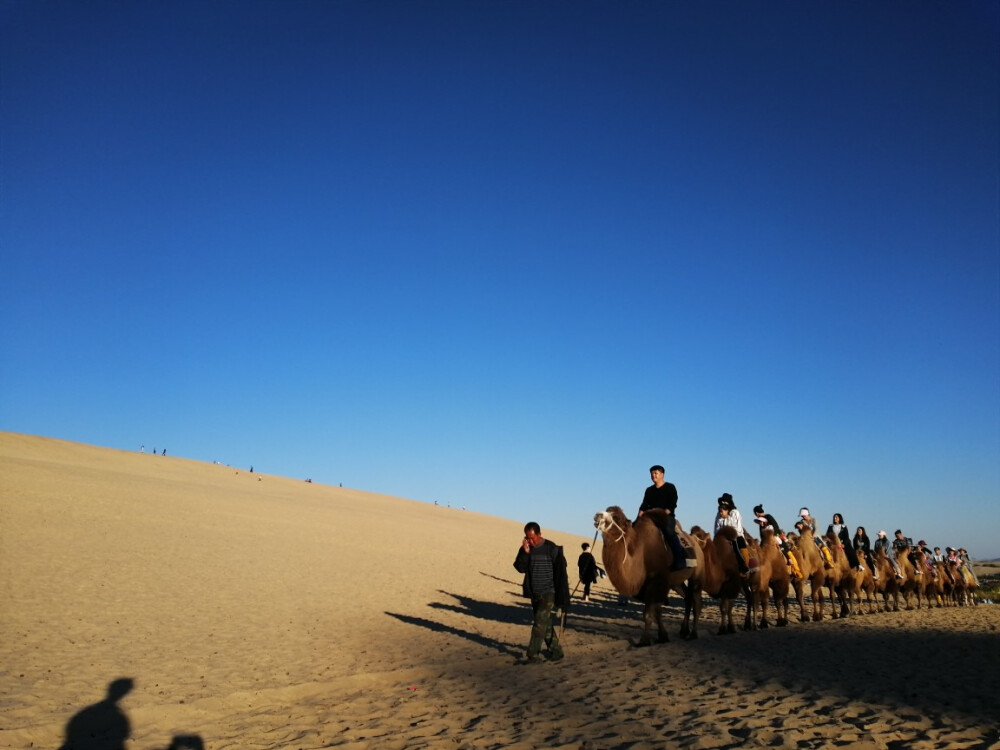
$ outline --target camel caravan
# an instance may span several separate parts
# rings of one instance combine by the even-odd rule
[[[783,533],[773,518],[757,505],[754,520],[761,527],[759,540],[747,533],[730,494],[720,496],[714,536],[696,525],[686,532],[673,516],[674,507],[654,508],[645,499],[638,519],[631,522],[620,507],[612,506],[594,516],[594,525],[603,538],[602,558],[607,576],[620,595],[643,603],[643,626],[637,647],[669,641],[661,611],[672,589],[682,598],[685,609],[679,635],[685,639],[697,639],[703,593],[718,600],[721,618],[718,634],[734,633],[733,606],[741,596],[746,603],[744,631],[771,626],[770,606],[774,608],[773,624],[784,627],[789,621],[789,599],[794,596],[801,622],[823,621],[825,609],[831,618],[926,607],[974,605],[979,584],[964,550],[947,549],[947,556],[930,550],[922,540],[915,545],[898,530],[891,546],[883,531],[872,547],[862,526],[851,541],[839,513],[825,534],[819,535],[807,508],[801,509],[795,532]],[[663,525],[672,524],[676,539],[668,539]],[[662,483],[662,469],[654,480]]]

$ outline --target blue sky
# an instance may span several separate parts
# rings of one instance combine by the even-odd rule
[[[679,490],[681,523],[710,525],[719,494],[730,491],[745,512],[759,502],[788,526],[803,503],[823,521],[840,511],[849,522],[969,548],[978,557],[1000,556],[1000,431],[1000,7],[999,3],[293,2],[4,2],[0,11],[0,428],[128,449],[166,447],[171,454],[457,506],[591,536],[593,513],[613,503],[636,510],[652,463],[662,463]]]

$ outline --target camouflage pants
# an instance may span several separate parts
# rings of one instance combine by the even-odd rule
[[[530,640],[527,652],[528,659],[538,657],[544,645],[548,646],[550,653],[550,658],[557,660],[563,658],[563,652],[558,640],[558,634],[553,625],[553,612],[555,608],[555,594],[553,592],[532,597],[533,621]]]

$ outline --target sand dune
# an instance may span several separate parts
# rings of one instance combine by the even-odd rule
[[[626,643],[638,630],[638,609],[617,607],[608,583],[600,583],[592,604],[576,603],[567,620],[564,663],[515,667],[527,641],[529,616],[512,563],[523,523],[432,505],[195,462],[0,432],[0,748],[59,748],[74,716],[97,704],[75,724],[126,717],[130,727],[129,748],[167,748],[178,735],[197,737],[206,748],[637,748],[1000,747],[1000,608],[989,606],[882,614],[717,638],[715,607],[707,601],[701,640],[635,650]],[[101,702],[112,680],[131,678],[132,688],[115,702]],[[575,559],[580,537],[544,530]],[[85,747],[116,747],[103,739]]]

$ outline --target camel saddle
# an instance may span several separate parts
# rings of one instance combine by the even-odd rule
[[[686,561],[686,567],[692,568],[697,566],[697,562],[695,550],[691,538],[684,532],[678,531],[677,537],[685,553]]]

